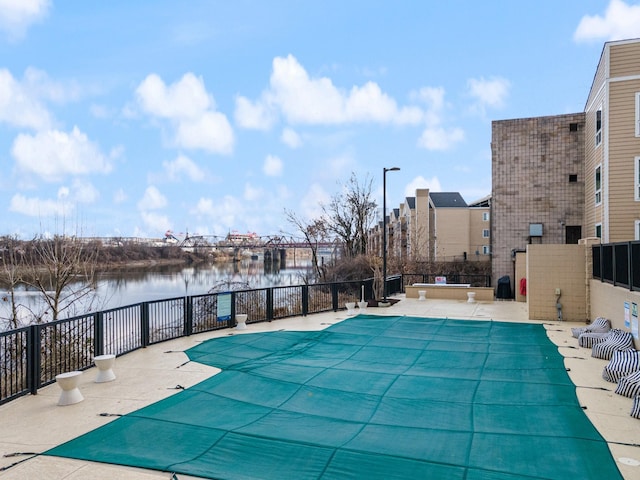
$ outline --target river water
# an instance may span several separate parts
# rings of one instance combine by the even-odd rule
[[[240,261],[209,264],[199,264],[187,267],[180,265],[168,265],[99,273],[96,291],[89,304],[79,306],[62,314],[60,318],[159,299],[205,294],[214,289],[221,291],[233,289],[232,285],[242,288],[257,288],[303,284],[305,276],[309,273],[309,263],[304,261],[290,262],[284,265],[245,258]],[[44,305],[40,294],[22,289],[17,289],[17,298],[20,308],[21,324],[29,323],[30,311],[37,312],[43,311]],[[0,299],[0,331],[7,329],[7,320],[10,314],[10,305],[6,292],[1,291]]]

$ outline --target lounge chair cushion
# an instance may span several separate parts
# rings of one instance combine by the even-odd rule
[[[611,328],[611,324],[609,320],[603,317],[597,317],[591,324],[584,327],[576,327],[571,329],[573,337],[579,338],[581,334],[586,333],[604,333],[608,332]]]
[[[609,360],[613,357],[613,352],[617,350],[625,350],[633,348],[633,338],[632,333],[617,329],[612,329],[603,341],[595,344],[592,348],[592,357]]]
[[[588,348],[592,348],[595,344],[600,342],[604,340],[608,336],[609,332],[587,332],[582,334],[578,338],[578,342],[580,347]]]
[[[605,380],[609,382],[616,383],[622,378],[630,374],[640,370],[640,352],[633,349],[625,350],[614,351],[612,358],[607,366],[604,367],[602,375]]]
[[[632,417],[640,419],[640,396],[636,396],[635,395],[634,400],[630,414]]]
[[[640,370],[631,374],[620,379],[616,388],[615,393],[628,397],[633,398],[640,395]]]

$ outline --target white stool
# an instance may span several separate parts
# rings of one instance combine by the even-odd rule
[[[95,380],[96,383],[100,383],[107,382],[115,380],[116,376],[112,369],[115,362],[116,355],[111,354],[107,354],[98,356],[94,357],[94,362],[98,370],[98,373]]]
[[[418,301],[424,301],[426,298],[426,291],[424,290],[420,290],[418,291],[419,297]]]
[[[345,305],[347,309],[347,315],[355,315],[355,307],[356,303],[354,302],[346,302]]]
[[[237,329],[242,330],[247,328],[246,321],[249,315],[245,314],[236,314],[235,317],[237,323],[236,328]]]
[[[77,386],[81,372],[79,371],[72,371],[56,375],[56,381],[62,390],[61,394],[58,401],[58,406],[65,406],[74,404],[85,400]]]
[[[475,300],[476,293],[474,292],[468,292],[467,295],[468,298],[467,303],[473,303],[477,302]]]
[[[368,306],[368,301],[359,301],[358,304],[359,309],[360,313],[365,313]]]

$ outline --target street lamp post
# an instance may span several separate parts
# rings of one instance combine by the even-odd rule
[[[383,168],[383,246],[382,244],[383,250],[383,302],[387,303],[387,233],[386,200],[386,173],[389,171],[398,171],[401,169],[398,167],[393,167],[389,168]]]

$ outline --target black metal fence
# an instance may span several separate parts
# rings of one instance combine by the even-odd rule
[[[267,288],[231,292],[231,320],[219,321],[217,315],[219,294],[211,294],[182,297],[145,302],[43,324],[37,324],[15,330],[0,333],[0,404],[29,393],[36,394],[39,388],[54,382],[56,375],[69,371],[89,369],[93,364],[93,358],[104,353],[121,355],[146,346],[187,335],[233,327],[235,313],[246,313],[248,324],[341,309],[346,303],[366,298],[373,298],[373,279],[358,281]],[[388,292],[392,294],[402,291],[402,277],[388,277]]]
[[[593,278],[635,291],[640,291],[640,241],[634,241],[630,242],[623,242],[593,245],[592,248],[593,264],[592,273]]]

